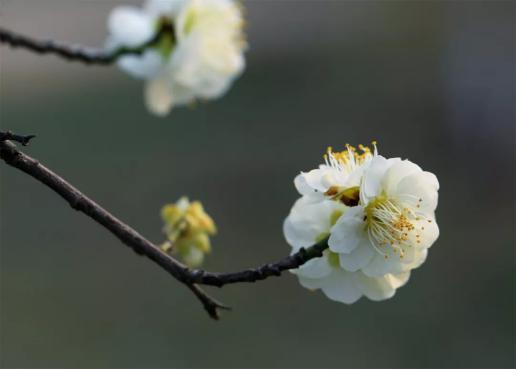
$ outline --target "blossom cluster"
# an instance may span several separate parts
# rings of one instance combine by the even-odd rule
[[[145,102],[150,111],[161,116],[166,115],[175,106],[190,104],[198,100],[214,99],[223,95],[229,88],[236,77],[243,71],[245,64],[243,53],[246,47],[243,29],[244,22],[240,6],[231,0],[147,0],[141,8],[130,6],[119,6],[113,10],[108,20],[109,36],[106,43],[109,50],[133,49],[141,48],[141,55],[124,55],[118,59],[118,66],[136,78],[145,80]]]
[[[363,295],[375,301],[392,297],[397,289],[407,282],[411,272],[425,261],[429,248],[438,237],[439,231],[435,218],[439,185],[435,176],[409,161],[398,158],[385,158],[378,153],[374,142],[371,148],[359,145],[358,149],[348,145],[344,151],[335,152],[329,147],[319,168],[299,174],[294,182],[301,197],[296,201],[284,223],[284,233],[293,253],[323,241],[329,244],[322,257],[311,260],[294,271],[302,285],[310,289],[321,289],[330,299],[346,303],[354,303]],[[115,53],[122,50],[117,62],[122,69],[137,78],[145,80],[145,100],[149,110],[158,115],[166,115],[173,107],[189,104],[199,100],[214,99],[224,95],[245,67],[244,52],[246,48],[243,26],[244,22],[241,7],[233,0],[147,0],[142,7],[122,6],[115,8],[111,14],[108,23],[110,33],[106,46]],[[211,248],[209,236],[215,234],[216,229],[212,219],[205,213],[201,203],[182,198],[177,203],[165,206],[162,211],[167,241],[161,246],[164,251],[178,254],[188,266],[199,266]]]
[[[168,239],[161,246],[163,251],[179,255],[185,264],[191,267],[195,267],[201,265],[204,259],[204,255],[211,251],[210,236],[216,234],[216,227],[212,219],[204,210],[202,204],[198,201],[190,202],[187,197],[182,197],[174,204],[169,204],[164,206],[161,211],[161,216],[164,223],[163,231]]]
[[[284,223],[284,234],[293,252],[327,239],[328,247],[321,258],[313,259],[294,271],[303,286],[310,289],[321,289],[329,299],[349,304],[353,303],[364,295],[372,300],[382,300],[392,297],[397,289],[407,282],[411,272],[426,260],[428,249],[438,237],[439,231],[435,218],[435,210],[437,205],[439,184],[434,174],[424,171],[412,162],[398,158],[385,158],[378,153],[374,142],[373,149],[360,145],[358,150],[348,145],[345,151],[335,153],[330,147],[324,157],[326,161],[316,169],[298,175],[294,182],[301,197],[296,201]]]

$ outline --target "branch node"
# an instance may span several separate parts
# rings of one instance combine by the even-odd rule
[[[77,211],[81,211],[82,209],[82,202],[80,198],[74,197],[68,201],[70,206],[75,210]]]
[[[280,276],[281,275],[281,271],[279,267],[277,265],[273,264],[268,264],[267,267],[270,271],[272,275],[276,276]]]
[[[305,248],[303,247],[301,247],[297,253],[294,256],[296,263],[299,265],[303,264],[307,257],[307,252]]]

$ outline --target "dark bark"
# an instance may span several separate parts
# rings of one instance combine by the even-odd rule
[[[132,48],[121,47],[110,51],[101,49],[88,48],[78,45],[73,45],[62,43],[52,40],[40,40],[25,36],[0,27],[0,43],[8,45],[14,48],[18,47],[26,49],[39,54],[53,54],[69,61],[77,61],[88,65],[92,64],[99,65],[108,65],[113,63],[120,57],[124,55],[140,55],[149,47],[158,42],[162,35],[166,33],[171,34],[174,38],[174,29],[168,23],[163,23],[160,27],[160,29],[152,39],[142,45]]]
[[[27,136],[15,135],[9,132],[0,132],[0,157],[5,163],[22,171],[49,187],[69,203],[72,208],[85,214],[107,229],[123,243],[133,249],[136,253],[146,256],[168,272],[179,281],[186,285],[202,303],[204,307],[211,317],[215,319],[219,317],[218,310],[228,308],[212,298],[199,288],[199,284],[221,287],[227,284],[258,281],[273,276],[279,276],[283,271],[297,268],[313,258],[320,257],[327,247],[327,239],[306,249],[301,249],[296,253],[281,259],[275,263],[266,264],[257,268],[228,273],[215,273],[197,269],[190,269],[178,261],[141,235],[135,230],[117,218],[81,192],[61,177],[31,157],[19,151],[13,143],[7,140],[16,141],[26,145],[33,136]]]

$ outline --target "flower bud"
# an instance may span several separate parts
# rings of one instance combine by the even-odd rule
[[[204,210],[202,204],[198,201],[190,202],[187,197],[183,197],[174,204],[168,204],[163,207],[161,211],[161,216],[164,223],[163,231],[167,237],[167,241],[161,245],[163,251],[179,255],[182,260],[188,265],[192,267],[199,266],[202,262],[205,254],[211,252],[210,236],[216,234],[216,227],[213,220]]]

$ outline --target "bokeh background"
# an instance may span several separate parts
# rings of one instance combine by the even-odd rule
[[[46,187],[10,167],[1,164],[1,331],[0,362],[3,367],[59,368],[244,367],[511,367],[515,365],[515,99],[516,3],[468,1],[414,2],[376,1],[248,1],[247,8],[249,44],[248,68],[226,97],[218,101],[175,110],[165,120],[150,116],[142,104],[142,82],[130,79],[115,67],[87,66],[1,46],[0,113],[1,128],[39,136],[26,150],[156,243],[162,239],[159,207],[184,195],[202,200],[220,228],[205,266],[209,270],[231,271],[278,259],[289,252],[281,231],[282,223],[297,195],[292,182],[297,172],[317,166],[326,147],[377,140],[383,155],[407,157],[437,175],[441,184],[438,219],[442,233],[424,265],[413,273],[410,282],[392,299],[378,304],[364,299],[349,307],[329,301],[319,292],[308,292],[290,274],[253,285],[239,284],[210,292],[235,308],[218,323],[210,320],[190,292],[151,262],[133,253],[105,230],[72,209]],[[103,46],[108,12],[120,1],[1,0],[0,17],[2,26],[30,35],[95,46]]]

